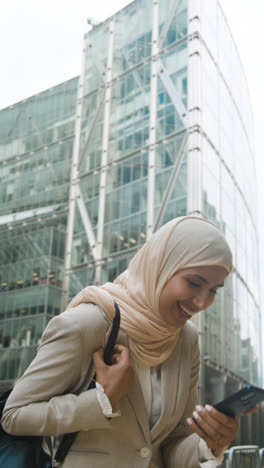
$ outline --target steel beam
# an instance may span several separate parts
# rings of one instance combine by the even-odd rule
[[[160,210],[157,216],[154,228],[154,233],[161,225],[161,223],[166,209],[173,189],[181,167],[185,154],[185,150],[187,142],[187,133],[185,133],[181,146],[180,150],[173,169],[168,185],[168,187],[165,193],[162,201]]]
[[[187,214],[199,215],[202,207],[202,166],[201,143],[201,135],[197,128],[197,124],[200,120],[201,110],[201,96],[200,67],[199,44],[197,40],[193,40],[192,32],[195,24],[200,23],[199,19],[200,7],[200,0],[188,0],[188,35],[189,39],[188,44],[188,88],[187,92],[188,98],[188,129],[189,133],[188,142],[187,165]],[[199,343],[201,351],[200,378],[199,381],[199,398],[204,405],[205,385],[205,367],[203,358],[205,341],[204,330],[204,314],[199,314],[193,319],[198,331]]]
[[[160,78],[163,83],[164,86],[167,91],[169,96],[175,107],[181,120],[182,120],[184,127],[186,127],[187,123],[187,110],[183,102],[182,102],[181,98],[168,73],[167,72],[166,68],[162,62],[160,58],[159,61],[159,66],[158,64]]]
[[[76,184],[76,198],[81,217],[85,230],[89,244],[90,247],[95,261],[98,259],[97,254],[96,240],[94,234],[91,223],[90,218],[87,211],[83,198],[79,185],[80,184]]]
[[[149,138],[150,147],[148,157],[148,187],[147,210],[147,239],[153,234],[154,213],[155,178],[155,155],[156,133],[157,111],[157,82],[158,78],[157,71],[157,56],[159,51],[158,46],[159,22],[158,18],[159,2],[158,0],[153,0],[153,16],[152,39],[152,52],[151,73],[150,96],[150,115]]]
[[[168,16],[165,23],[164,24],[160,34],[159,47],[160,50],[162,47],[163,42],[166,36],[168,31],[173,17],[181,1],[182,0],[177,0],[174,2],[172,2],[171,8],[169,12]]]
[[[97,108],[94,119],[91,126],[83,149],[81,155],[79,159],[78,168],[79,171],[83,160],[90,141],[92,135],[100,113],[104,99],[104,94],[102,94],[102,96],[97,107]]]
[[[71,172],[70,190],[69,199],[69,207],[67,224],[66,239],[65,264],[64,263],[65,270],[63,284],[62,307],[64,309],[66,308],[68,295],[71,261],[72,242],[74,225],[76,195],[76,185],[78,182],[78,163],[80,143],[81,124],[82,104],[83,98],[85,67],[85,47],[87,42],[86,38],[84,45],[82,61],[82,66],[79,84],[77,102],[75,125],[75,134]]]
[[[187,214],[200,214],[202,210],[202,138],[200,129],[201,119],[201,67],[200,46],[200,42],[197,38],[189,40],[188,47],[189,64],[188,65],[188,127],[189,131],[188,146],[187,168],[188,178],[188,185]],[[199,6],[196,2],[192,1],[190,6],[191,14],[194,15],[196,10]],[[189,28],[194,28],[191,20]]]
[[[101,168],[100,181],[100,191],[99,196],[98,217],[97,242],[97,249],[98,259],[101,259],[102,255],[103,245],[104,221],[105,209],[106,181],[106,168],[108,156],[108,146],[109,134],[110,116],[111,94],[112,68],[114,40],[114,18],[111,18],[109,25],[109,33],[108,56],[107,64],[106,85],[104,108],[103,142],[102,143]],[[101,269],[100,261],[96,267],[95,281],[97,285],[100,283]]]

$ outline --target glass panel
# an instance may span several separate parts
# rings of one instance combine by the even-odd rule
[[[1,379],[15,379],[21,375],[34,356],[43,329],[50,318],[61,311],[62,282],[64,277],[65,236],[67,217],[65,212],[69,194],[70,171],[73,146],[78,79],[73,79],[0,112],[0,122],[5,121],[4,127],[0,126],[1,139],[0,158],[5,158],[4,170],[1,174],[0,207],[1,220],[0,269],[0,345],[3,349],[0,354]]]
[[[83,175],[92,170],[101,166],[102,150],[103,129],[104,121],[104,92],[99,92],[91,95],[84,99],[82,112],[83,118],[81,127],[79,157],[79,174]]]
[[[112,259],[103,265],[102,276],[102,283],[109,281],[114,281],[116,277],[124,271],[127,267],[129,262],[133,255],[128,255],[130,256],[125,255],[127,256],[123,257]]]
[[[176,132],[184,128],[184,123],[181,117],[182,113],[182,108],[186,108],[187,102],[187,53],[186,42],[174,47],[168,52],[163,54],[161,58],[165,71],[161,71],[158,79],[157,112],[157,141],[172,133]],[[178,101],[181,101],[181,108],[178,107]]]
[[[69,301],[81,290],[88,285],[92,285],[94,281],[95,273],[95,266],[92,262],[89,264],[83,269],[72,272],[71,271],[70,280]]]
[[[109,25],[108,21],[106,21],[93,28],[86,36],[85,61],[84,84],[84,96],[103,84],[105,80],[107,63],[108,49],[107,45],[109,38]]]
[[[108,161],[113,161],[136,152],[148,144],[149,132],[149,119],[150,105],[149,101],[150,89],[150,65],[144,65],[130,72],[123,77],[113,83],[111,103],[111,109],[109,139]]]
[[[154,206],[155,218],[156,220],[160,213],[160,209],[163,209],[164,198],[169,187],[171,178],[173,174],[173,168],[174,164],[177,164],[177,159],[180,155],[180,151],[182,147],[183,139],[184,135],[178,136],[180,137],[175,138],[168,143],[167,144],[159,145],[156,150],[156,165],[155,188],[155,193]],[[168,201],[167,206],[163,214],[162,223],[163,224],[175,217],[184,215],[186,212],[186,200],[187,194],[186,190],[187,184],[187,174],[186,159],[184,158],[179,169],[178,175],[176,179]]]
[[[177,2],[177,6],[175,11],[175,2],[170,0],[159,2],[160,43],[161,49],[166,48],[172,45],[172,44],[181,40],[187,36],[187,0],[181,0]]]
[[[150,0],[139,0],[132,3],[115,15],[114,46],[113,71],[113,78],[143,62],[151,56],[152,44],[152,16],[153,2]]]
[[[220,161],[218,156],[212,147],[204,137],[202,144],[203,152],[202,150],[203,164],[203,176],[202,180],[203,186],[203,213],[205,217],[213,222],[220,227]]]

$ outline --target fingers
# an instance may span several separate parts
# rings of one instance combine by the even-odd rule
[[[114,353],[119,354],[123,356],[123,358],[125,358],[129,357],[129,349],[127,347],[120,344],[116,344],[114,347]]]
[[[257,404],[256,406],[255,406],[247,411],[242,413],[242,415],[249,415],[254,413],[258,411],[259,408]]]
[[[102,348],[95,352],[93,356],[96,372],[96,381],[101,384],[112,406],[112,407],[130,391],[134,382],[134,371],[130,359],[129,351],[127,347],[117,344],[114,348],[114,353],[112,357],[112,366],[107,366],[103,360],[103,354],[104,352]]]
[[[104,351],[103,348],[100,348],[99,350],[93,353],[93,360],[96,368],[100,366],[105,365],[103,358]]]
[[[111,359],[111,364],[114,365],[129,366],[130,364],[130,356],[129,349],[123,345],[117,344],[114,347],[114,352]],[[104,352],[103,348],[100,348],[99,350],[94,353],[93,354],[93,360],[95,365],[95,369],[102,368],[106,365],[104,362]]]
[[[206,441],[208,446],[212,449],[221,450],[232,442],[238,429],[238,420],[235,418],[231,418],[221,413],[214,408],[208,405],[205,408],[200,405],[198,405],[193,413],[193,419],[188,418],[187,422],[191,429]]]
[[[121,364],[126,365],[130,364],[130,356],[129,349],[123,345],[117,344],[114,348],[114,352],[112,358],[112,364]]]
[[[121,344],[115,344],[114,349],[115,352],[119,352],[120,353],[124,351],[128,351],[128,348],[125,346]]]

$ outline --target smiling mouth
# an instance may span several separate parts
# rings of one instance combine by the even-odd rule
[[[186,308],[178,302],[178,305],[181,312],[186,318],[190,319],[192,316],[191,314],[187,312]]]

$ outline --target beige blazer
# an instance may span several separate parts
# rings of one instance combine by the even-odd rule
[[[120,417],[108,419],[103,415],[96,395],[96,389],[86,390],[95,370],[91,356],[100,347],[105,345],[112,324],[98,306],[91,304],[82,304],[77,307],[66,311],[51,320],[43,334],[42,341],[36,357],[16,385],[5,407],[2,422],[5,431],[12,434],[52,436],[79,430],[77,438],[63,464],[63,468],[199,468],[198,447],[201,441],[197,435],[191,435],[185,420],[190,416],[196,402],[196,393],[199,370],[199,352],[196,328],[192,323],[187,323],[181,331],[179,340],[169,359],[162,364],[161,373],[162,412],[160,418],[150,432],[147,412],[139,381],[136,375],[133,389],[119,403]],[[117,341],[127,346],[128,342],[126,334],[120,331]]]

